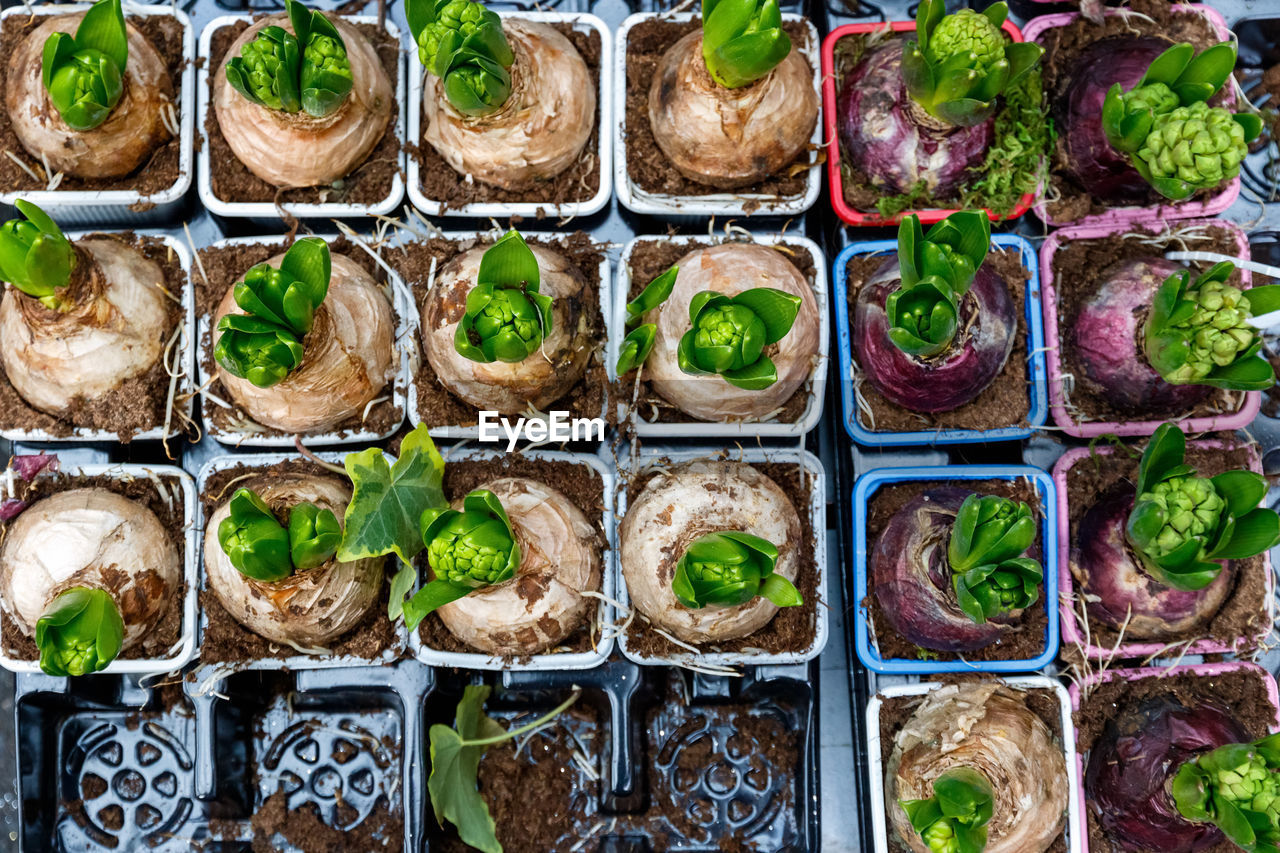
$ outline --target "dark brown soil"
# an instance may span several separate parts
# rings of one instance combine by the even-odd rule
[[[159,147],[148,162],[129,176],[106,179],[80,179],[66,174],[58,186],[58,191],[135,191],[144,196],[157,194],[171,188],[180,178],[180,139],[175,137]],[[146,17],[126,15],[127,20],[147,38],[165,61],[174,87],[174,107],[181,123],[181,75],[187,61],[183,54],[184,29],[176,18],[155,15]],[[44,21],[43,16],[12,15],[6,18],[0,28],[0,56],[9,57],[29,32]],[[0,158],[0,192],[46,190],[46,182],[37,182],[7,156]],[[38,174],[43,174],[42,163],[27,153],[14,133],[8,111],[0,108],[0,150],[7,150],[18,156]],[[7,61],[0,64],[0,91],[7,87]],[[151,203],[143,201],[138,208],[150,207]]]
[[[468,181],[451,167],[421,136],[409,147],[410,155],[418,159],[421,166],[419,184],[426,199],[442,201],[445,210],[477,203],[545,203],[550,206],[590,201],[600,189],[601,172],[598,154],[601,126],[600,105],[597,97],[595,127],[577,162],[554,178],[537,187],[523,190],[506,190],[472,180]],[[576,31],[571,23],[553,23],[553,27],[569,38],[582,57],[598,91],[602,48],[599,33],[594,30],[588,33]],[[538,219],[544,215],[540,209]]]
[[[896,697],[881,697],[880,724],[881,766],[887,767],[897,735],[907,723],[924,700],[925,696],[900,696]],[[1058,744],[1062,739],[1061,714],[1058,697],[1050,690],[1038,688],[1024,692],[1027,707],[1044,721]],[[889,822],[889,853],[910,853],[906,847],[893,832],[891,822]],[[1044,853],[1064,853],[1068,850],[1066,829],[1064,833]],[[971,679],[951,678],[938,678],[942,682],[956,682]],[[972,680],[985,680],[979,675]],[[1071,791],[1069,795],[1075,797],[1075,791]]]
[[[985,263],[1004,280],[1013,303],[1016,319],[1013,347],[1003,369],[986,389],[970,402],[951,411],[927,414],[910,411],[888,401],[867,380],[861,384],[860,391],[874,417],[874,432],[896,432],[951,429],[989,430],[998,428],[1025,427],[1030,408],[1026,318],[1025,314],[1026,284],[1030,276],[1016,249],[998,250],[989,253]],[[886,261],[886,255],[870,256],[852,256],[847,266],[847,312],[850,328],[854,326],[855,305],[863,283],[873,276]],[[865,428],[870,428],[865,410],[858,408],[857,421]]]
[[[396,135],[397,116],[405,95],[397,89],[390,120],[384,135],[364,162],[338,183],[324,187],[284,189],[273,186],[250,172],[232,151],[219,127],[216,112],[213,108],[213,86],[227,49],[250,24],[241,20],[220,28],[212,34],[208,64],[209,107],[205,123],[203,144],[207,146],[206,156],[210,158],[210,179],[213,195],[222,201],[232,203],[273,202],[277,204],[339,204],[372,205],[382,202],[391,194],[395,176],[402,173],[399,162],[401,144]],[[400,44],[375,24],[352,24],[362,32],[374,48],[394,88],[397,84]]]
[[[799,562],[795,585],[803,597],[803,605],[781,608],[765,627],[748,636],[700,647],[703,653],[740,653],[748,650],[774,654],[802,651],[812,643],[816,630],[818,608],[828,608],[828,601],[819,599],[817,592],[818,568],[815,564],[813,550],[816,535],[823,535],[822,531],[814,531],[809,512],[811,490],[822,486],[808,480],[799,464],[779,463],[752,463],[753,467],[774,481],[793,504],[801,523]],[[632,654],[642,658],[688,656],[689,651],[657,633],[646,619],[636,617],[627,630],[627,645]],[[629,505],[634,502],[654,474],[643,473],[626,484]]]
[[[152,480],[142,477],[128,481],[102,475],[92,476],[75,476],[59,473],[39,476],[32,482],[19,484],[17,497],[32,503],[56,493],[78,488],[99,488],[121,495],[150,509],[168,532],[184,565],[184,572],[165,611],[154,630],[131,648],[123,651],[118,658],[124,660],[167,657],[170,649],[177,645],[183,634],[183,605],[187,588],[185,578],[186,524],[181,487],[177,478],[158,474],[175,500],[172,508],[161,496]],[[39,660],[39,652],[33,638],[26,636],[4,613],[0,611],[0,638],[8,655],[19,660]],[[0,539],[6,528],[0,524]]]
[[[929,481],[911,481],[882,486],[869,498],[866,516],[868,551],[868,594],[862,605],[870,610],[876,645],[883,660],[906,660],[929,659],[945,661],[963,660],[978,661],[1033,659],[1044,651],[1048,617],[1043,586],[1036,602],[1024,611],[1022,620],[993,645],[981,649],[964,652],[924,651],[897,633],[887,620],[875,594],[874,575],[871,565],[871,552],[891,518],[911,500],[942,483]],[[951,481],[945,484],[969,489],[979,494],[994,494],[1025,502],[1031,507],[1036,518],[1042,518],[1044,511],[1034,483],[1026,479],[1012,480]],[[1044,562],[1041,530],[1038,525],[1036,538],[1026,555]]]
[[[293,235],[283,243],[233,245],[199,250],[200,263],[193,270],[192,277],[195,284],[197,316],[208,323],[208,331],[200,336],[199,364],[206,377],[216,377],[217,370],[213,355],[214,344],[213,315],[227,290],[240,280],[251,267],[285,251],[297,235]],[[375,404],[364,418],[356,415],[329,431],[339,435],[368,430],[379,434],[389,433],[404,420],[405,413],[402,407],[396,405],[388,393],[387,398]],[[345,255],[364,269],[381,285],[388,281],[385,271],[362,249],[341,236],[328,241],[332,253]],[[243,429],[242,423],[252,420],[238,405],[232,411],[205,399],[202,407],[205,418],[225,432],[235,432]],[[222,401],[233,403],[220,379],[214,378],[207,386],[208,392]],[[281,436],[285,433],[259,425],[260,435]],[[393,321],[399,321],[399,310],[394,298],[391,303]]]
[[[170,378],[165,368],[163,352],[149,371],[140,376],[127,380],[102,397],[94,400],[75,399],[64,417],[56,417],[37,410],[26,403],[9,381],[0,364],[0,429],[39,429],[59,437],[70,436],[76,428],[98,429],[118,433],[120,442],[128,444],[135,434],[164,424]],[[180,323],[184,323],[184,310],[180,302],[187,292],[188,278],[176,254],[158,238],[134,235],[131,231],[109,234],[96,233],[88,236],[114,239],[133,247],[161,268],[167,291],[180,301],[166,300],[168,314],[162,339],[166,343]],[[13,288],[3,293],[2,299],[31,299]],[[182,420],[176,410],[171,424],[180,426]],[[176,394],[182,395],[189,390],[180,383]],[[182,408],[180,395],[176,408]],[[189,384],[195,377],[188,377]]]
[[[1115,265],[1126,260],[1148,257],[1160,257],[1167,251],[1183,247],[1172,240],[1153,246],[1139,242],[1138,236],[1152,236],[1154,232],[1135,226],[1127,232],[1136,236],[1126,239],[1122,234],[1093,239],[1073,239],[1058,247],[1052,259],[1053,285],[1055,291],[1061,365],[1062,372],[1077,377],[1069,398],[1077,421],[1119,421],[1132,419],[1135,413],[1123,411],[1109,404],[1090,384],[1078,359],[1072,338],[1076,318],[1083,304],[1108,278]],[[1234,412],[1240,408],[1243,392],[1215,390],[1203,401],[1186,412],[1160,411],[1151,406],[1139,413],[1148,421],[1162,418],[1201,417]],[[1183,237],[1184,241],[1191,250],[1219,252],[1235,257],[1237,251],[1232,234],[1224,228],[1212,226],[1202,230],[1206,237]],[[1229,281],[1240,284],[1238,269]],[[1190,264],[1194,268],[1202,270],[1208,267],[1204,264]]]
[[[289,646],[281,646],[245,628],[226,612],[211,589],[201,589],[199,599],[205,622],[200,647],[201,663],[240,662],[263,658],[284,659],[301,654]],[[200,498],[204,519],[208,518],[236,489],[291,473],[300,473],[336,479],[336,475],[313,463],[299,459],[289,459],[265,468],[240,465],[214,472],[208,479]],[[337,640],[328,644],[334,657],[374,659],[398,642],[395,627],[387,617],[389,582],[384,582],[379,597],[361,622]],[[254,476],[250,479],[242,479],[249,474]]]
[[[459,460],[446,462],[444,488],[447,500],[459,500],[471,491],[495,479],[512,476],[527,477],[559,490],[592,522],[602,545],[607,541],[603,523],[604,501],[602,479],[596,471],[585,464],[532,459],[519,454],[510,454],[501,458],[489,460]],[[455,637],[436,614],[432,613],[418,625],[419,636],[425,646],[438,651],[458,653],[474,653],[478,651]],[[567,637],[558,647],[571,653],[583,653],[593,650],[596,641],[592,623],[588,622]],[[425,555],[418,558],[420,574],[426,576]],[[603,570],[610,571],[606,554]]]
[[[1267,570],[1262,554],[1242,561],[1236,561],[1237,575],[1235,587],[1214,617],[1200,633],[1206,639],[1229,645],[1243,638],[1249,638],[1241,647],[1243,652],[1255,648],[1257,635],[1266,633],[1268,622],[1266,607]],[[1076,541],[1078,527],[1085,514],[1102,495],[1121,482],[1136,483],[1139,457],[1118,449],[1106,454],[1095,454],[1074,464],[1066,475],[1072,544]],[[1232,435],[1224,434],[1224,439],[1234,446],[1226,450],[1188,447],[1186,461],[1196,467],[1201,476],[1213,476],[1228,470],[1248,469],[1251,463],[1249,451],[1245,445],[1237,445]],[[1108,649],[1112,648],[1119,638],[1116,632],[1099,624],[1090,623],[1090,635],[1093,645]],[[1059,572],[1070,571],[1070,566],[1059,566]],[[1081,617],[1077,606],[1076,619]]]
[[[649,283],[679,261],[687,254],[705,246],[676,238],[663,241],[641,241],[636,244],[630,257],[631,284],[627,299],[636,298]],[[689,422],[691,417],[667,401],[653,389],[650,383],[642,378],[639,389],[635,388],[634,371],[621,378],[614,391],[619,400],[636,401],[633,409],[629,407],[639,417],[650,423]],[[810,383],[806,382],[791,397],[771,422],[794,423],[800,420],[807,406]],[[786,256],[812,287],[816,277],[812,256],[808,252],[787,250]]]
[[[1042,61],[1044,89],[1048,104],[1066,104],[1066,92],[1072,81],[1069,76],[1075,61],[1088,46],[1102,39],[1115,37],[1123,39],[1153,37],[1173,43],[1190,41],[1199,51],[1220,41],[1207,20],[1199,14],[1175,13],[1169,0],[1133,0],[1127,6],[1139,14],[1131,16],[1110,15],[1101,26],[1081,17],[1067,26],[1049,28],[1038,41],[1046,48]],[[1103,213],[1114,206],[1099,201],[1077,184],[1071,176],[1064,140],[1070,129],[1061,125],[1061,117],[1055,116],[1058,127],[1058,136],[1050,166],[1051,191],[1047,194],[1055,200],[1046,202],[1047,213],[1058,222],[1068,222]],[[1144,205],[1162,202],[1162,198],[1152,190]],[[1217,190],[1198,191],[1193,198],[1198,200],[1212,194]],[[1116,50],[1124,51],[1124,42],[1119,42]]]
[[[642,21],[630,30],[627,42],[627,90],[625,106],[626,152],[628,174],[637,186],[648,192],[680,196],[702,196],[724,192],[720,189],[690,180],[679,173],[658,146],[650,125],[648,107],[651,82],[662,57],[670,47],[691,31],[701,27],[701,18],[682,23],[653,19]],[[786,169],[758,184],[736,190],[737,194],[772,196],[783,198],[799,196],[805,192],[808,169],[817,167],[823,160],[811,161],[811,154],[807,149]],[[817,46],[808,46],[808,31],[803,22],[783,22],[796,50],[814,50]]]
[[[604,356],[605,318],[599,307],[599,292],[610,284],[600,281],[599,271],[605,249],[581,231],[559,239],[539,239],[526,235],[527,242],[560,252],[581,271],[589,285],[583,290],[584,311],[592,338],[598,340],[598,348],[588,367],[583,379],[553,405],[556,410],[568,411],[571,417],[598,418],[604,413],[608,381],[603,362]],[[478,241],[456,241],[433,238],[414,241],[387,251],[384,258],[400,276],[413,293],[415,313],[419,314],[428,294],[433,259],[438,270],[456,256],[476,246]],[[441,383],[426,357],[420,334],[415,343],[419,365],[415,379],[419,419],[429,427],[460,426],[475,426],[478,420],[477,408],[456,396]]]
[[[1275,725],[1275,711],[1267,695],[1266,686],[1257,670],[1249,670],[1211,677],[1186,674],[1130,681],[1119,679],[1096,685],[1082,700],[1074,715],[1078,749],[1084,767],[1088,766],[1088,753],[1105,730],[1107,723],[1128,710],[1137,708],[1147,699],[1168,695],[1190,708],[1206,702],[1232,710],[1235,717],[1251,738],[1264,737]],[[1126,849],[1114,844],[1102,833],[1091,802],[1086,801],[1088,844],[1091,853],[1127,853]],[[1205,849],[1201,853],[1238,853],[1238,848],[1229,842],[1223,841]]]
[[[342,830],[330,826],[322,820],[314,803],[306,803],[296,811],[288,809],[288,795],[282,790],[267,798],[252,818],[251,823],[253,833],[252,850],[256,853],[273,853],[280,849],[272,839],[277,833],[296,848],[307,853],[344,853],[357,850],[393,850],[403,837],[403,815],[391,811],[384,801],[380,801],[367,818],[351,830]]]
[[[507,741],[486,750],[479,765],[478,788],[496,824],[496,836],[505,851],[525,850],[564,853],[577,844],[590,824],[590,814],[599,795],[599,782],[583,778],[572,757],[579,747],[564,726],[557,723],[532,737],[518,753],[513,741]],[[603,733],[596,710],[580,701],[558,718],[572,724],[580,739],[595,740]],[[431,850],[443,853],[466,853],[472,849],[461,842],[451,824],[442,829],[437,827],[433,817],[428,817],[427,830]],[[499,720],[508,729],[527,720]],[[584,756],[590,760],[599,754],[592,750]]]

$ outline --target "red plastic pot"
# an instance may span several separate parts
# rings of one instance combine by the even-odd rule
[[[837,216],[847,224],[862,227],[876,227],[896,224],[905,216],[915,213],[925,226],[937,223],[957,211],[953,209],[906,210],[896,216],[886,218],[875,212],[859,211],[849,206],[844,199],[842,175],[840,167],[841,157],[836,118],[837,96],[835,77],[835,46],[841,38],[851,35],[866,35],[887,28],[896,33],[916,30],[915,21],[895,21],[886,23],[865,23],[844,25],[832,31],[823,42],[821,60],[822,73],[823,123],[828,150],[827,165],[831,203]],[[1004,221],[1016,219],[1029,210],[1035,199],[1034,194],[1027,193],[1008,216],[1002,217],[989,210],[987,212],[992,221]],[[1002,28],[1014,42],[1024,41],[1020,28],[1006,19]]]

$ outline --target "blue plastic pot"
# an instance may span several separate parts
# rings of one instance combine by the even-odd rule
[[[1039,265],[1036,250],[1029,241],[1019,235],[997,234],[992,237],[992,244],[1003,249],[1016,248],[1028,274],[1025,303],[1025,320],[1028,332],[1027,350],[1029,354],[1030,402],[1026,426],[982,430],[966,429],[921,430],[908,432],[872,431],[858,422],[852,377],[853,356],[848,299],[847,265],[851,257],[866,255],[891,255],[897,252],[897,240],[862,241],[851,244],[839,254],[834,263],[833,275],[839,373],[844,422],[851,438],[860,445],[880,446],[936,445],[1025,439],[1045,422],[1048,412],[1047,375],[1043,352],[1044,342],[1040,292]]]
[[[855,647],[858,658],[866,667],[878,673],[919,675],[957,672],[1022,673],[1040,670],[1057,656],[1060,642],[1059,621],[1056,593],[1058,588],[1057,497],[1052,479],[1045,471],[1029,466],[995,465],[962,465],[954,466],[891,468],[875,469],[862,475],[856,482],[853,494],[855,549],[855,600],[858,604],[855,626]],[[866,526],[868,502],[877,490],[888,484],[921,481],[940,485],[961,481],[986,480],[1013,480],[1025,477],[1035,485],[1043,512],[1040,538],[1044,576],[1041,596],[1035,606],[1048,610],[1043,652],[1031,659],[980,661],[954,660],[884,659],[872,639],[869,607],[864,603],[868,598],[868,555],[870,550]]]

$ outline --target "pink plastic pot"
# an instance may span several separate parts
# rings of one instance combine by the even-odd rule
[[[1186,674],[1209,678],[1240,671],[1254,671],[1262,677],[1277,722],[1271,726],[1273,732],[1280,728],[1280,696],[1275,679],[1268,671],[1254,663],[1239,661],[1197,664],[1170,667],[1112,670],[1091,674],[1083,683],[1087,687],[1121,678],[1132,681],[1150,678],[1163,678]],[[1075,753],[1078,807],[1080,815],[1088,815],[1084,780],[1084,756],[1072,744]],[[1073,713],[1081,709],[1081,687],[1073,682],[1068,688]],[[1081,833],[1081,853],[1090,853],[1087,821]]]
[[[1223,212],[1234,203],[1240,193],[1240,180],[1238,176],[1203,201],[1191,200],[1144,206],[1117,207],[1100,214],[1073,221],[1062,221],[1050,216],[1043,201],[1036,202],[1033,208],[1036,215],[1049,226],[1058,227],[1066,225],[1106,225],[1144,221],[1154,218],[1163,219],[1179,219],[1213,217]],[[1048,30],[1068,25],[1079,17],[1079,12],[1037,16],[1027,23],[1023,33],[1026,40],[1044,44],[1044,35]],[[1228,41],[1233,37],[1221,14],[1209,6],[1198,4],[1173,4],[1173,11],[1181,13],[1199,12],[1207,18],[1220,40]],[[1235,95],[1228,89],[1224,103],[1229,106],[1234,104]],[[1112,9],[1105,12],[1107,16],[1122,14],[1121,10]]]
[[[1054,422],[1069,435],[1082,438],[1092,438],[1106,434],[1125,436],[1149,436],[1167,419],[1119,422],[1101,421],[1076,422],[1067,407],[1062,360],[1057,297],[1052,262],[1058,248],[1069,241],[1098,239],[1129,231],[1136,223],[1161,231],[1176,227],[1191,227],[1210,224],[1230,230],[1234,236],[1236,257],[1250,259],[1248,236],[1236,225],[1225,220],[1196,222],[1182,221],[1173,223],[1144,219],[1139,222],[1116,222],[1071,227],[1052,233],[1043,243],[1040,250],[1042,301],[1049,387],[1050,409]],[[1203,417],[1187,418],[1178,423],[1185,433],[1194,433],[1240,429],[1248,426],[1260,411],[1261,392],[1246,392],[1240,408],[1235,413]],[[1249,271],[1241,271],[1244,286],[1252,286]]]
[[[1095,660],[1147,658],[1168,648],[1168,643],[1157,641],[1123,642],[1114,648],[1098,646],[1089,641],[1078,623],[1074,600],[1074,577],[1071,570],[1070,557],[1072,544],[1067,476],[1070,469],[1081,460],[1087,460],[1091,453],[1107,456],[1116,451],[1113,447],[1082,448],[1069,449],[1056,463],[1052,472],[1059,510],[1057,518],[1058,580],[1061,644],[1064,649],[1074,645],[1081,647],[1088,658]],[[1267,590],[1262,605],[1265,612],[1262,629],[1255,636],[1239,638],[1233,645],[1208,640],[1198,641],[1186,649],[1185,654],[1234,653],[1242,646],[1259,644],[1268,633],[1274,617],[1274,575],[1269,552],[1263,552],[1263,568]],[[1217,440],[1189,441],[1189,448],[1221,449],[1230,446],[1227,442]],[[1249,469],[1262,474],[1261,461],[1255,447],[1250,447]]]
[[[922,224],[927,226],[939,222],[957,210],[951,209],[906,210],[896,216],[886,218],[874,211],[860,211],[848,205],[844,198],[839,135],[837,131],[837,92],[835,78],[835,48],[840,39],[852,35],[866,35],[889,28],[893,33],[914,32],[916,27],[915,21],[896,21],[888,23],[850,24],[840,26],[827,35],[823,42],[821,55],[823,115],[824,131],[827,142],[827,167],[832,207],[839,218],[850,226],[875,227],[897,224],[905,216],[917,213]],[[1015,220],[1030,209],[1034,196],[1028,193],[1006,217],[1000,217],[988,209],[988,216],[993,222]],[[1013,42],[1023,42],[1024,36],[1016,25],[1006,19],[1002,28]]]

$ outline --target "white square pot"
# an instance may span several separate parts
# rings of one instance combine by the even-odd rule
[[[921,682],[885,687],[869,700],[866,713],[867,753],[874,846],[875,853],[889,853],[889,831],[887,819],[880,725],[880,716],[884,699],[906,696],[922,696],[946,685],[942,682]],[[1075,731],[1072,718],[1072,707],[1067,691],[1059,681],[1045,676],[1024,676],[998,679],[1005,686],[1018,690],[1042,689],[1051,691],[1058,702],[1062,749],[1068,781],[1068,815],[1065,829],[1070,853],[1082,853],[1084,841],[1081,799],[1074,794],[1078,789],[1078,768],[1075,753]]]
[[[616,111],[613,138],[615,184],[619,202],[632,212],[663,216],[689,216],[693,217],[766,215],[791,216],[802,214],[816,203],[821,189],[823,169],[817,164],[807,171],[804,193],[793,196],[778,196],[726,191],[704,195],[682,196],[648,192],[635,184],[628,173],[626,146],[627,45],[630,30],[640,22],[658,18],[678,24],[700,19],[700,15],[688,12],[675,14],[644,12],[627,17],[618,32],[614,58],[614,100]],[[792,13],[783,13],[783,22],[803,22],[808,30],[808,45],[795,48],[806,58],[812,69],[815,95],[821,92],[820,36],[814,24],[804,16]],[[815,151],[823,147],[821,115],[818,116],[810,141]]]
[[[196,530],[197,503],[194,483],[190,475],[178,467],[164,465],[108,464],[62,466],[61,473],[71,478],[103,476],[122,481],[146,479],[167,481],[170,497],[181,501],[183,518],[185,527],[182,578],[187,588],[181,602],[182,619],[178,644],[163,658],[116,659],[98,673],[109,675],[145,675],[178,671],[194,657],[196,646],[196,617],[198,586],[198,536]],[[0,643],[0,667],[16,673],[42,673],[38,660],[24,660],[12,658]]]
[[[819,317],[819,347],[816,360],[807,382],[807,402],[801,417],[793,423],[775,422],[711,422],[692,419],[672,422],[649,422],[637,417],[633,420],[635,433],[639,437],[668,438],[703,438],[726,437],[757,438],[801,438],[816,426],[822,415],[830,347],[827,266],[823,253],[816,243],[806,238],[779,234],[753,236],[753,242],[768,246],[784,246],[809,255],[813,260],[814,276],[811,287]],[[630,259],[637,245],[644,242],[686,243],[690,249],[736,241],[729,238],[707,235],[680,237],[654,235],[637,237],[625,245],[619,265],[610,318],[611,327],[607,345],[606,364],[610,381],[617,381],[616,368],[619,351],[626,332],[627,305],[632,285]],[[629,400],[615,403],[620,420]]]
[[[556,204],[537,202],[478,202],[444,209],[443,201],[427,198],[421,186],[421,165],[417,157],[408,156],[408,196],[415,208],[430,216],[488,218],[504,219],[516,216],[533,219],[545,216],[559,219],[583,216],[598,212],[608,204],[612,191],[610,180],[612,147],[608,139],[613,110],[613,88],[608,81],[613,70],[613,34],[603,20],[593,14],[533,11],[523,12],[498,12],[502,18],[509,17],[550,24],[571,23],[577,32],[598,32],[601,46],[598,99],[599,113],[596,134],[596,152],[599,187],[594,196],[585,201]],[[425,73],[411,34],[409,38],[409,120],[408,139],[414,145],[427,145],[422,140],[422,104]],[[459,181],[468,179],[460,175]]]
[[[293,671],[361,666],[379,666],[392,663],[401,657],[406,647],[404,627],[402,621],[396,625],[396,640],[373,659],[346,655],[312,655],[300,653],[280,658],[271,657],[248,661],[204,663],[194,673],[195,693],[200,696],[214,689],[228,676],[236,672],[256,670],[273,671],[286,670]],[[302,459],[295,454],[277,453],[218,456],[201,467],[196,479],[199,495],[203,495],[208,481],[216,472],[241,466],[264,469],[288,459]],[[202,501],[197,500],[194,526],[199,556],[198,588],[204,591],[207,587],[207,577],[203,560],[204,535],[207,522]],[[326,462],[341,465],[345,454],[332,452],[314,454]],[[202,642],[206,624],[203,609],[199,615],[199,631]],[[387,565],[391,566],[396,559],[393,555],[387,555]],[[381,610],[381,602],[375,602],[374,610]],[[395,461],[388,456],[389,463]]]
[[[392,384],[392,403],[403,413],[406,409],[406,394],[408,383],[405,343],[410,337],[410,328],[402,288],[395,286],[399,278],[390,278],[383,289],[390,302],[396,320],[393,356],[400,364]],[[221,429],[212,419],[212,412],[221,405],[201,391],[201,413],[207,434],[220,443],[237,447],[293,447],[295,435],[272,432],[268,434]],[[382,433],[366,429],[338,432],[310,433],[301,436],[307,444],[326,445],[369,444],[389,437],[400,427],[402,419]],[[208,372],[206,361],[212,359],[213,337],[209,315],[198,318],[198,367],[201,389],[206,389],[215,376]],[[206,247],[212,249],[240,245],[285,246],[287,238],[283,236],[230,238],[221,240]],[[339,238],[333,234],[316,234],[328,242]]]
[[[416,425],[423,421],[418,406],[418,375],[424,355],[420,335],[420,308],[413,293],[413,283],[405,282],[397,275],[397,291],[402,292],[409,301],[409,309],[405,315],[408,325],[403,349],[406,355],[408,382],[408,414],[410,424]],[[597,269],[600,307],[608,339],[612,340],[614,333],[610,292],[610,265],[606,254]],[[479,426],[450,425],[430,428],[429,433],[433,438],[449,440],[479,438]],[[477,241],[481,243],[492,242],[502,235],[496,232],[446,232],[435,235],[442,239],[459,242]],[[524,236],[531,239],[538,238],[554,239],[556,235],[525,231]],[[609,358],[607,344],[604,357]]]
[[[321,203],[309,204],[285,203],[278,206],[272,202],[233,202],[220,199],[215,195],[211,184],[209,147],[203,135],[208,113],[212,109],[209,76],[211,72],[211,40],[214,33],[221,28],[240,22],[253,23],[254,15],[225,15],[213,19],[202,31],[199,43],[199,55],[202,60],[196,87],[197,115],[203,143],[197,165],[199,198],[203,206],[216,215],[232,218],[249,218],[274,223],[279,221],[283,212],[298,218],[350,218],[392,214],[400,204],[404,194],[403,174],[405,166],[404,95],[406,86],[403,56],[396,64],[395,97],[398,107],[393,132],[401,147],[398,157],[399,172],[394,177],[391,189],[385,198],[374,204]],[[377,24],[377,16],[342,16],[345,21],[354,24]],[[384,24],[386,32],[399,44],[402,39],[398,28],[389,18]]]
[[[195,331],[194,282],[191,276],[191,255],[186,245],[175,238],[165,234],[145,234],[141,235],[160,241],[174,254],[187,278],[187,284],[181,300],[183,312],[178,342],[174,345],[178,350],[178,363],[183,371],[175,390],[175,411],[178,407],[177,400],[186,395],[186,402],[180,405],[189,421],[193,415],[194,402],[193,398],[195,370]],[[0,437],[17,442],[81,443],[88,442],[120,442],[119,432],[76,426],[68,435],[62,436],[53,434],[41,429],[0,429]],[[133,434],[132,441],[159,440],[176,437],[180,432],[180,419],[174,416],[166,433],[164,424]],[[74,241],[90,236],[93,231],[66,234],[69,240]]]
[[[62,225],[162,223],[173,219],[179,212],[183,197],[191,185],[193,169],[196,57],[194,32],[189,16],[175,5],[137,5],[127,1],[122,6],[126,17],[172,16],[183,26],[183,56],[186,61],[178,80],[174,80],[179,102],[179,175],[171,186],[152,195],[144,195],[134,190],[108,190],[80,191],[64,190],[0,193],[0,204],[11,205],[20,198],[35,204]],[[15,5],[0,12],[0,20],[13,15],[31,16],[61,15],[88,11],[92,4],[65,5],[51,3],[35,5]],[[148,209],[130,209],[144,204]],[[30,157],[24,152],[13,153]]]
[[[605,601],[599,601],[596,617],[603,633],[595,649],[585,652],[545,653],[523,657],[501,657],[478,651],[471,653],[450,652],[434,649],[424,644],[417,629],[409,633],[409,645],[418,660],[428,665],[481,670],[529,671],[580,670],[593,668],[606,660],[613,650],[615,617],[614,608]],[[613,599],[615,594],[615,578],[612,567],[616,552],[616,528],[613,501],[616,482],[613,467],[595,455],[558,451],[530,450],[522,454],[524,458],[542,461],[586,464],[600,475],[603,488],[603,515],[601,521],[606,536],[602,556],[601,594],[608,599]],[[482,461],[504,458],[505,452],[495,450],[461,450],[457,447],[443,450],[447,465],[456,461]]]
[[[800,465],[809,481],[810,494],[807,507],[796,506],[797,512],[808,514],[814,540],[810,545],[816,575],[815,594],[818,600],[814,612],[814,636],[808,647],[798,651],[772,654],[761,652],[713,652],[695,653],[686,651],[662,657],[644,657],[629,648],[626,630],[619,630],[618,645],[624,656],[640,665],[707,667],[718,669],[745,666],[774,666],[802,664],[817,658],[827,643],[829,603],[827,595],[827,576],[825,470],[817,457],[801,449],[791,448],[770,449],[755,447],[733,451],[728,460],[752,464],[779,463]],[[644,451],[624,463],[625,469],[619,472],[620,484],[617,494],[615,516],[619,520],[626,516],[628,499],[626,484],[630,479],[651,464],[675,464],[698,460],[714,460],[720,451],[717,447],[670,452],[659,450]],[[621,565],[621,531],[615,531],[614,567],[618,602],[624,609],[618,616],[619,622],[626,622],[632,607]]]

